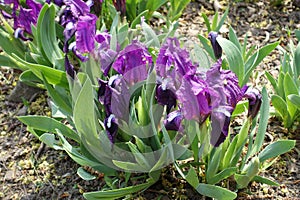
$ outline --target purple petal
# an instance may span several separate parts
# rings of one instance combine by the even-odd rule
[[[227,116],[225,113],[221,112],[213,112],[211,115],[211,124],[212,128],[211,135],[210,143],[214,146],[217,147],[225,140],[227,135],[228,135],[228,130],[230,122],[230,116]]]
[[[111,143],[114,143],[115,141],[116,135],[117,137],[118,126],[117,121],[114,115],[112,114],[110,115],[109,116],[109,117],[104,120],[104,125],[106,129],[107,133],[107,135]]]
[[[74,80],[75,72],[74,67],[70,62],[67,55],[65,55],[65,66],[67,74],[73,78]]]
[[[152,64],[152,57],[149,53],[146,47],[142,44],[136,41],[133,41],[133,43],[129,45],[123,50],[120,52],[116,60],[113,64],[112,67],[119,73],[123,75],[127,74],[125,73],[131,73],[127,76],[129,77],[140,77],[140,79],[144,80],[147,76],[147,67]]]
[[[75,17],[78,18],[81,16],[86,14],[90,12],[90,9],[84,1],[78,0],[66,0],[64,1],[67,6],[70,6],[72,12]]]
[[[217,59],[221,58],[222,54],[222,49],[218,42],[217,41],[218,33],[216,32],[210,32],[208,36],[208,38],[210,41],[213,48],[214,54],[216,58]]]
[[[185,119],[192,120],[196,120],[200,121],[201,115],[200,117],[200,113],[199,106],[197,96],[194,92],[195,92],[192,88],[192,84],[190,78],[185,77],[182,79],[182,83],[181,86],[177,92],[176,95],[178,99],[182,106],[182,113]],[[201,89],[199,89],[197,93],[199,93],[201,92],[203,88]]]
[[[234,108],[238,102],[239,101],[241,100],[243,96],[243,92],[241,88],[239,87],[238,83],[238,79],[236,75],[232,72],[229,70],[222,70],[221,67],[222,60],[220,58],[212,67],[211,69],[207,71],[206,76],[206,81],[209,85],[210,87],[215,88],[215,90],[219,92],[220,96],[222,96],[223,105],[229,105],[233,107]],[[225,95],[224,99],[222,95],[223,94]]]
[[[157,85],[159,86],[156,89],[156,98],[158,103],[164,106],[165,104],[167,107],[167,112],[168,114],[171,110],[171,109],[175,107],[177,103],[176,101],[177,99],[176,95],[172,90],[168,88],[166,84],[162,83],[164,84]]]
[[[189,57],[189,53],[185,50],[180,48],[180,46],[179,41],[175,38],[168,38],[165,44],[161,47],[156,63],[156,71],[159,77],[166,77],[171,75],[172,73],[174,76],[174,70],[176,71],[175,72],[180,74],[182,78],[185,75],[191,75],[195,73],[196,71],[196,66],[193,65]]]
[[[31,9],[33,17],[34,17],[36,20],[42,7],[42,4],[35,2],[37,1],[30,0],[26,0],[26,4],[29,9]]]
[[[20,8],[20,11],[19,16],[17,22],[18,20],[18,27],[20,27],[24,29],[27,33],[32,34],[31,28],[31,24],[35,24],[37,19],[38,18],[34,18],[32,14],[33,14],[31,9],[28,9]]]
[[[171,130],[178,131],[181,129],[181,123],[183,119],[183,117],[180,111],[174,111],[170,113],[167,116],[166,120],[164,121],[164,125],[167,130]]]
[[[95,40],[94,42],[95,37],[96,27],[96,22],[97,18],[95,15],[91,14],[88,14],[84,16],[80,16],[77,24],[75,36],[76,36],[76,46],[79,51],[79,52],[84,53],[89,52],[93,50],[95,46]]]
[[[125,16],[126,14],[126,0],[113,0],[113,3],[117,11],[121,12],[121,16]]]
[[[258,113],[259,112],[262,101],[262,97],[260,93],[257,89],[253,88],[248,88],[244,95],[248,100],[249,102],[248,113],[248,117],[250,116],[252,119],[255,118]]]
[[[119,85],[121,78],[119,75],[115,75],[110,78],[109,81],[104,81],[100,79],[98,79],[99,86],[98,93],[98,99],[100,103],[104,106],[105,110],[106,116],[108,116],[111,114],[115,114],[112,110],[112,105],[114,106],[116,105],[114,101],[115,97],[113,98],[114,93],[116,92],[115,88],[118,84]]]
[[[110,43],[111,35],[106,32],[103,32],[103,33],[96,35],[95,38],[96,42],[98,42],[98,47],[94,50],[92,54],[96,61],[100,62],[102,72],[103,71],[104,76],[108,76],[108,74],[115,59],[117,55],[117,52],[111,49],[110,48]]]

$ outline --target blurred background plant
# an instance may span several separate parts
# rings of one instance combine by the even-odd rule
[[[248,37],[246,33],[243,42],[239,41],[234,29],[231,27],[229,27],[229,32],[228,36],[229,40],[221,37],[217,37],[217,41],[224,52],[226,56],[221,66],[225,69],[229,69],[235,73],[238,77],[240,86],[244,86],[249,80],[252,75],[253,70],[262,62],[265,57],[269,54],[278,46],[279,42],[275,42],[264,46],[259,48],[257,46],[253,46],[249,49],[247,49],[248,43]],[[208,31],[207,34],[212,31],[218,33],[225,22],[228,14],[228,10],[228,8],[221,17],[217,11],[214,15],[211,23],[208,18],[205,14],[202,14],[206,26]],[[203,65],[210,64],[207,55],[214,61],[218,60],[217,59],[213,47],[210,43],[209,39],[205,36],[199,35],[199,37],[202,47],[206,51],[205,54],[201,51],[199,52],[203,58],[204,55],[206,62]]]
[[[265,72],[265,74],[268,79],[273,87],[275,94],[272,95],[271,100],[273,105],[275,109],[275,115],[279,117],[282,121],[285,128],[290,128],[293,126],[295,121],[299,121],[300,107],[300,99],[299,95],[300,87],[300,82],[299,78],[300,72],[300,42],[296,46],[291,39],[286,49],[280,46],[277,46],[281,53],[281,63],[278,77],[277,79],[269,72]],[[298,40],[300,40],[300,31],[295,30],[295,34]]]

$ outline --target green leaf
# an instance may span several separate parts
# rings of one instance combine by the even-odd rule
[[[216,60],[215,58],[213,49],[212,49],[210,41],[206,38],[201,35],[198,35],[198,37],[202,45],[205,50],[209,55],[212,59]]]
[[[27,62],[23,60],[15,55],[12,56],[16,59],[14,60],[20,67],[21,65],[23,69],[30,69],[38,78],[42,80],[44,75],[46,80],[47,80],[49,84],[57,85],[61,86],[65,88],[68,88],[68,81],[66,77],[66,72],[48,67],[43,65],[35,64]]]
[[[253,157],[248,167],[247,166],[246,174],[250,179],[250,180],[259,173],[260,161],[258,158],[259,157]]]
[[[136,5],[137,1],[135,0],[126,0],[126,10],[127,20],[128,18],[129,22],[131,22],[135,19],[137,14],[136,11],[137,13]]]
[[[160,43],[156,34],[153,30],[147,23],[143,22],[142,24],[143,34],[145,35],[146,41],[146,45],[149,46],[160,48]]]
[[[284,84],[284,80],[285,74],[282,70],[282,67],[279,72],[281,73],[279,73],[278,82],[278,89],[277,94],[284,99],[285,102],[285,97]]]
[[[99,67],[99,63],[97,63],[95,59],[91,56],[90,56],[88,61],[82,63],[81,67],[83,72],[85,72],[89,77],[92,82],[93,85],[98,85],[98,79],[100,74],[102,74],[101,69],[101,67]],[[101,63],[100,64],[101,66]]]
[[[200,46],[201,45],[196,44],[195,43],[194,48],[192,52],[192,55],[191,55],[193,62],[200,63],[201,63],[201,67],[204,68],[209,69],[211,66],[210,60],[208,56],[205,52]]]
[[[248,136],[248,134],[250,126],[250,119],[248,118],[244,124],[242,126],[237,136],[238,137],[235,150],[236,152],[242,145],[243,147],[245,143]]]
[[[23,60],[24,58],[24,52],[26,52],[26,49],[24,43],[23,43],[18,39],[16,38],[12,35],[10,35],[4,31],[0,29],[0,46],[1,48],[7,55],[12,56],[12,54],[16,54],[17,56],[22,58]]]
[[[236,117],[236,116],[240,115],[246,111],[248,107],[249,102],[247,101],[239,101],[236,106],[232,114],[232,118]]]
[[[225,21],[227,17],[229,11],[229,7],[228,7],[221,18],[218,24],[218,25],[215,30],[217,32],[219,32]]]
[[[294,53],[294,75],[295,77],[299,77],[300,73],[300,42],[299,42]],[[298,31],[299,35],[300,38],[300,31]],[[299,37],[298,40],[300,41]]]
[[[279,114],[282,119],[283,119],[286,124],[288,122],[286,121],[291,121],[291,119],[287,109],[287,105],[285,101],[281,97],[277,95],[273,95],[271,98],[272,103],[274,107]]]
[[[262,90],[262,102],[260,110],[260,117],[259,124],[257,132],[255,141],[253,147],[252,152],[253,152],[252,156],[255,153],[259,152],[259,151],[263,144],[267,126],[268,125],[269,113],[269,101],[267,91],[265,87]]]
[[[149,11],[150,10],[146,10],[142,12],[135,18],[134,19],[132,22],[130,27],[133,29],[135,29],[137,24],[140,24],[141,22],[141,17],[144,16],[148,15]]]
[[[276,79],[275,81],[275,79],[270,73],[266,71],[265,74],[267,78],[273,87],[276,93],[279,93],[277,92],[278,90],[277,84],[278,84]]]
[[[214,176],[212,177],[208,180],[207,180],[209,184],[212,184],[213,185],[218,183],[224,179],[225,179],[231,176],[235,173],[237,172],[237,167],[230,167],[228,168],[227,168],[218,173]]]
[[[150,181],[149,181],[145,183],[133,186],[126,187],[124,188],[109,190],[105,191],[101,191],[84,193],[83,195],[87,200],[91,200],[108,199],[116,199],[138,192],[147,188],[151,186],[154,183],[151,178]]]
[[[77,169],[77,176],[78,174],[80,178],[81,177],[83,180],[88,181],[96,179],[96,176],[93,175],[86,171],[84,168],[80,167]]]
[[[168,15],[170,20],[173,22],[174,21],[178,19],[181,15],[186,6],[190,3],[190,0],[182,0],[178,1],[171,1],[171,4],[177,4],[174,6],[171,5],[172,11],[171,9],[170,15]],[[157,0],[153,0],[155,1]]]
[[[216,29],[218,22],[218,16],[219,18],[218,12],[214,12],[216,13],[214,14],[211,26],[212,30],[217,32]]]
[[[298,109],[300,109],[300,96],[299,95],[291,94],[292,95],[288,95],[288,99],[296,106],[297,106]]]
[[[221,156],[221,148],[213,148],[215,149],[211,150],[215,152],[211,153],[211,158],[210,158],[208,163],[207,168],[206,174],[207,182],[210,183],[210,178],[213,177],[214,177],[218,170],[220,162]]]
[[[295,34],[298,40],[299,42],[300,40],[300,30],[295,30]]]
[[[59,69],[62,70],[65,68],[64,65],[64,61],[63,54],[58,45],[58,42],[56,38],[55,19],[55,14],[56,14],[54,5],[52,3],[49,7],[49,4],[44,4],[43,8],[41,10],[38,18],[37,27],[37,39],[38,45],[48,60],[52,63],[54,67]]]
[[[277,156],[285,153],[289,151],[293,148],[294,148],[296,141],[294,140],[279,140],[269,145],[260,152],[258,156],[261,163],[267,160],[268,159],[273,158]]]
[[[290,75],[291,74],[287,73],[286,74],[284,78],[284,85],[285,95],[287,96],[291,94],[297,94],[298,96],[298,89],[294,81]],[[289,101],[289,99],[286,99],[288,111],[292,119],[294,119],[295,113],[296,115],[297,108],[294,104]]]
[[[59,110],[67,116],[71,116],[72,114],[72,107],[69,101],[69,97],[65,92],[65,95],[62,95],[59,93],[57,88],[53,88],[47,81],[45,78],[43,78],[44,82],[44,84],[48,92],[48,93],[56,106],[60,109]]]
[[[0,55],[0,66],[3,66],[15,68],[19,68],[17,64],[15,63],[14,62],[9,56],[4,55]]]
[[[229,29],[229,40],[236,45],[236,47],[239,49],[240,53],[242,49],[237,36],[233,28],[231,26]]]
[[[247,187],[247,186],[250,182],[251,181],[249,177],[246,175],[239,174],[235,174],[234,177],[234,178],[237,183],[238,190],[239,189],[243,188]]]
[[[247,61],[245,64],[245,76],[241,85],[245,85],[247,83],[250,76],[252,72],[265,57],[270,53],[278,46],[279,42],[275,42],[267,45],[259,49],[257,53],[253,54]]]
[[[151,167],[148,162],[146,156],[145,158],[144,154],[140,153],[136,146],[136,145],[131,142],[127,142],[127,144],[129,148],[133,155],[134,155],[135,159],[139,165],[139,167],[137,168],[135,168],[135,170],[138,169],[142,169],[144,171],[150,171]]]
[[[30,127],[34,128],[34,129],[46,132],[56,132],[56,128],[57,129],[61,130],[62,134],[66,137],[72,139],[77,142],[79,143],[80,141],[78,134],[72,130],[72,129],[58,121],[52,118],[44,116],[21,116],[17,118],[23,123]]]
[[[119,28],[117,36],[117,39],[120,45],[122,45],[124,41],[125,41],[128,35],[128,31],[129,27],[127,23],[126,24]]]
[[[53,134],[47,133],[42,134],[39,138],[39,140],[43,142],[48,146],[55,149],[56,150],[62,150],[61,146],[59,146],[59,141],[55,139],[55,135]]]
[[[256,48],[255,44],[254,46],[253,46],[248,50],[246,54],[243,54],[244,58],[244,60],[248,61],[246,62],[250,61],[249,57],[251,56],[253,52]],[[251,59],[253,59],[253,61],[258,58],[257,57],[258,54],[257,51],[255,54],[257,55]]]
[[[166,0],[148,0],[146,5],[146,9],[148,9],[149,10],[151,15],[152,15],[152,13],[158,9],[168,1]]]
[[[112,160],[113,164],[123,170],[130,171],[136,171],[138,169],[140,171],[147,171],[147,169],[142,167],[141,166],[139,163],[127,162],[123,161],[113,160],[113,162]]]
[[[269,179],[268,178],[257,175],[258,176],[256,176],[251,180],[254,181],[266,184],[273,186],[279,186],[281,185],[276,182]]]
[[[34,87],[43,88],[44,90],[44,86],[41,80],[36,76],[35,75],[31,70],[25,70],[27,71],[23,71],[19,78],[23,83],[25,83],[30,86]]]
[[[237,196],[237,194],[226,189],[218,186],[207,184],[201,183],[197,186],[196,190],[201,194],[208,197],[214,198],[220,200],[232,200],[236,198]]]
[[[57,134],[59,137],[61,141],[63,149],[64,149],[71,158],[73,160],[77,163],[83,166],[89,166],[98,171],[104,173],[109,176],[110,175],[115,175],[116,173],[117,172],[113,169],[109,167],[102,164],[103,163],[96,162],[88,158],[88,157],[81,153],[81,148],[79,152],[79,148],[75,148],[66,140],[62,134],[59,129],[56,129]]]
[[[231,162],[230,162],[234,154],[235,149],[236,147],[236,145],[238,138],[237,136],[235,137],[234,138],[230,144],[226,152],[225,153],[225,154],[222,161],[222,167],[223,169],[228,167],[231,166]]]
[[[194,168],[191,166],[191,167],[188,172],[188,173],[185,178],[190,185],[195,188],[197,188],[197,187],[199,184],[199,182],[197,174]]]
[[[204,19],[205,24],[207,28],[207,31],[208,33],[211,32],[212,28],[211,29],[210,21],[205,13],[203,13],[201,14],[203,19]]]
[[[224,51],[226,55],[226,58],[228,62],[230,70],[232,70],[237,76],[239,81],[239,85],[242,85],[242,82],[244,78],[244,72],[245,74],[244,67],[244,62],[241,53],[234,43],[226,39],[221,37],[217,37],[217,40],[220,45]]]
[[[86,136],[86,139],[93,138],[98,138],[97,134],[95,116],[94,105],[94,101],[93,90],[90,79],[87,78],[77,99],[74,108],[73,112],[74,114],[74,122],[77,130],[82,136]],[[94,143],[97,142],[96,140]]]

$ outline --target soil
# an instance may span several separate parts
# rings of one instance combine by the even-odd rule
[[[23,99],[20,103],[8,101],[8,97],[17,84],[19,72],[5,67],[1,67],[0,74],[0,111],[0,199],[6,200],[11,199],[31,200],[38,199],[83,199],[82,192],[96,191],[103,187],[105,181],[100,177],[92,181],[84,181],[77,174],[78,165],[71,160],[63,151],[57,151],[46,146],[26,130],[25,126],[17,120],[17,116],[28,114],[50,115],[50,110],[47,105],[47,95],[43,92],[37,93],[28,100]],[[300,10],[296,1],[283,0],[281,5],[275,7],[274,3],[279,1],[219,1],[221,7],[210,1],[202,0],[197,0],[190,3],[179,20],[180,27],[177,33],[185,36],[180,39],[186,42],[186,46],[198,41],[197,34],[207,34],[201,13],[205,12],[210,18],[217,7],[222,14],[225,6],[230,4],[229,17],[221,31],[223,37],[227,37],[230,23],[241,40],[247,32],[249,46],[256,45],[262,45],[280,40],[281,47],[286,47],[289,40],[294,38],[293,30],[300,29]],[[288,138],[297,140],[296,147],[290,152],[279,157],[273,165],[261,174],[279,182],[280,186],[275,187],[253,182],[245,189],[238,192],[238,199],[300,199],[300,128],[298,123],[290,130],[283,128],[281,122],[273,116],[269,121],[266,137],[266,143],[281,138]],[[198,194],[187,184],[178,178],[171,166],[170,167],[165,169],[161,178],[156,184],[144,192],[135,195],[129,199],[206,199]],[[280,65],[280,58],[279,51],[275,49],[256,70],[257,78],[252,80],[252,84],[258,87],[265,86],[272,92],[272,88],[264,76],[264,71],[268,69],[276,78]]]

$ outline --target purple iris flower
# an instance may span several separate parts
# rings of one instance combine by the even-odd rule
[[[60,23],[64,28],[64,45],[63,49],[66,54],[71,50],[82,62],[88,61],[88,57],[84,56],[83,53],[91,52],[94,48],[95,44],[95,40],[96,24],[97,16],[89,13],[92,5],[91,1],[86,2],[79,0],[64,0],[66,7],[60,19]],[[69,42],[74,35],[77,42],[69,44]],[[68,67],[66,63],[66,70]]]
[[[84,53],[89,52],[93,50],[95,46],[94,37],[95,39],[96,28],[96,24],[97,18],[95,15],[91,14],[87,14],[83,16],[80,16],[77,23],[76,31],[75,36],[76,34],[76,46],[79,51],[79,52]]]
[[[79,58],[80,61],[84,62],[88,60],[88,58],[89,57],[85,56],[78,51],[76,44],[76,42],[72,42],[68,47],[67,53],[69,50],[73,50],[72,51],[77,58]]]
[[[243,90],[239,87],[237,78],[235,74],[228,70],[222,70],[221,65],[222,61],[218,60],[205,74],[197,74],[193,76],[185,76],[182,80],[181,86],[177,93],[178,98],[182,106],[182,112],[185,118],[189,120],[192,119],[197,120],[201,125],[210,115],[212,125],[211,144],[218,147],[224,140],[228,134],[231,115],[236,105],[243,97]]]
[[[75,72],[74,67],[70,62],[67,55],[65,55],[65,65],[66,73],[74,79],[75,76]]]
[[[115,75],[111,77],[110,77],[109,81],[105,81],[100,79],[98,79],[99,86],[98,93],[98,99],[100,103],[104,106],[105,110],[106,116],[108,116],[113,113],[112,110],[112,97],[113,93],[116,93],[114,88],[119,84],[121,80],[121,76],[119,75]]]
[[[229,70],[225,70],[221,69],[222,61],[220,58],[211,68],[211,69],[206,72],[206,81],[210,87],[215,88],[215,90],[219,91],[219,95],[224,93],[226,97],[223,99],[223,105],[227,105],[232,107],[234,108],[239,101],[243,98],[243,92],[239,85],[238,84],[238,79],[236,75],[231,71]]]
[[[26,0],[26,4],[29,9],[31,9],[31,11],[33,15],[34,17],[35,15],[35,19],[34,19],[36,23],[37,18],[42,7],[42,4],[36,2],[32,0]]]
[[[165,43],[161,48],[156,62],[156,71],[159,77],[165,77],[172,75],[170,76],[174,77],[175,73],[177,73],[182,77],[185,75],[191,75],[195,74],[196,70],[196,66],[191,62],[188,51],[185,50],[180,48],[180,44],[177,38],[168,38]]]
[[[99,62],[101,66],[101,70],[102,70],[104,75],[107,76],[115,59],[117,55],[117,52],[111,49],[110,46],[111,35],[109,33],[105,32],[102,33],[95,36],[95,39],[98,44],[98,46],[92,53],[93,57]]]
[[[30,34],[32,34],[31,28],[31,24],[36,24],[37,20],[37,17],[34,16],[33,13],[32,9],[30,9],[20,8],[20,10],[17,22],[18,24],[17,26],[26,32]]]
[[[182,84],[176,94],[177,94],[178,99],[182,105],[182,112],[185,118],[189,120],[195,120],[202,124],[207,118],[213,109],[219,106],[220,102],[219,94],[206,83],[201,76],[184,76],[182,80]]]
[[[166,120],[164,120],[164,125],[166,129],[167,130],[180,131],[181,128],[182,130],[181,123],[183,119],[183,116],[180,111],[176,110],[177,111],[174,111],[168,114]]]
[[[72,37],[75,33],[76,29],[75,23],[76,25],[77,20],[73,15],[71,10],[70,7],[67,7],[63,12],[62,16],[60,18],[60,24],[65,27],[63,34],[64,34],[65,45],[64,46],[64,52],[67,52],[68,44],[68,42]]]
[[[113,3],[116,9],[116,10],[121,12],[121,16],[125,16],[126,14],[126,0],[113,0]]]
[[[226,138],[227,137],[230,123],[230,115],[226,115],[226,113],[222,112],[213,112],[211,115],[211,124],[212,128],[210,142],[213,146],[217,147],[222,143],[223,143]]]
[[[217,59],[221,58],[222,54],[222,49],[218,42],[217,41],[218,33],[216,32],[210,32],[208,36],[208,38],[210,41],[213,48],[214,54],[216,58]]]
[[[148,67],[152,65],[152,57],[145,46],[137,41],[133,41],[132,44],[129,45],[118,54],[118,56],[112,66],[117,72],[123,75],[125,75],[126,73],[127,80],[131,80],[132,82],[136,82],[147,79],[148,70],[147,66]]]
[[[24,33],[31,34],[32,34],[31,27],[32,23],[34,26],[37,22],[37,19],[42,6],[42,4],[32,0],[26,0],[26,7],[21,7],[18,0],[4,0],[4,4],[13,4],[12,10],[11,14],[2,11],[3,14],[4,12],[4,16],[9,18],[13,18],[14,20],[15,37],[20,38],[24,40],[31,40],[25,36]]]
[[[206,74],[206,81],[210,87],[214,89],[218,93],[219,97],[219,106],[213,110],[211,116],[212,124],[212,128],[211,143],[215,146],[219,146],[224,140],[228,134],[228,130],[230,122],[230,117],[236,105],[243,97],[243,90],[239,87],[238,82],[238,78],[234,73],[229,70],[222,70],[221,67],[222,61],[223,60],[219,59]]]
[[[1,14],[2,13],[4,17],[11,19],[12,17],[16,22],[17,18],[17,14],[16,13],[19,7],[19,0],[5,0],[1,2],[1,5],[6,6],[4,5],[9,5],[13,4],[12,8],[12,12],[10,13],[4,12],[6,11],[1,10]],[[14,22],[15,23],[14,26],[15,30],[17,28],[16,25],[18,23]]]
[[[60,7],[64,5],[64,4],[63,0],[53,0],[53,3]],[[46,3],[50,4],[51,0],[46,0]]]
[[[70,7],[72,13],[74,17],[79,18],[79,17],[89,13],[90,12],[90,8],[84,1],[80,0],[64,0],[65,4]]]
[[[118,127],[117,120],[113,114],[109,115],[106,119],[105,117],[104,124],[105,128],[107,132],[107,135],[109,139],[112,144],[115,142],[115,139],[117,135]]]
[[[156,98],[158,103],[164,106],[165,104],[167,107],[167,113],[170,113],[171,109],[175,107],[176,107],[177,102],[177,98],[175,93],[171,88],[166,82],[167,81],[163,81],[163,83],[159,84],[156,89]]]
[[[255,118],[259,111],[262,101],[262,97],[260,93],[257,89],[253,88],[247,88],[246,93],[245,91],[244,97],[246,97],[248,99],[249,103],[248,113],[248,117]]]

